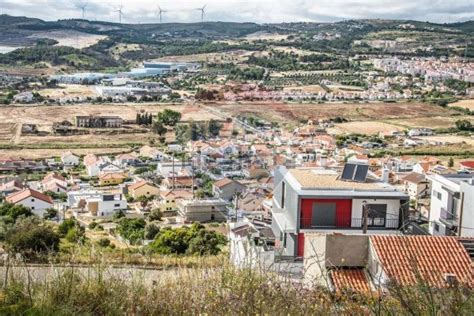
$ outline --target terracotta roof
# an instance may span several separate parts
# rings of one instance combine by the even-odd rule
[[[53,201],[51,197],[44,194],[40,192],[30,189],[24,189],[24,190],[17,192],[13,193],[6,197],[6,201],[9,203],[15,204],[24,200],[25,199],[32,197],[43,201],[48,203],[53,204]]]
[[[345,290],[350,290],[356,292],[363,293],[367,293],[371,292],[371,288],[369,282],[365,273],[363,269],[354,268],[350,269],[342,269],[332,270],[330,275],[336,292],[341,292]]]
[[[229,184],[233,183],[234,181],[228,178],[224,178],[220,180],[219,180],[214,183],[214,187],[215,186],[219,188],[221,188],[227,186]]]
[[[146,181],[143,180],[132,184],[128,187],[129,189],[130,190],[134,190],[139,188],[147,184],[150,184]]]
[[[83,161],[84,165],[89,166],[94,164],[98,161],[98,157],[96,155],[92,154],[87,154],[83,159]]]
[[[44,177],[43,182],[48,182],[50,180],[54,179],[62,181],[66,181],[66,179],[61,175],[57,173],[53,172],[45,176],[45,179]]]
[[[425,175],[415,172],[411,172],[402,179],[404,181],[405,181],[417,184],[425,180]]]
[[[105,173],[100,175],[99,174],[99,179],[103,180],[104,179],[123,179],[127,178],[127,176],[121,173]]]
[[[460,165],[467,168],[474,168],[474,161],[464,161],[459,163],[461,164]]]
[[[193,193],[191,191],[187,190],[183,190],[175,189],[177,190],[173,190],[162,192],[160,193],[161,197],[166,198],[184,199],[191,198],[193,197]]]
[[[372,244],[383,267],[384,271],[391,280],[403,285],[408,285],[417,283],[419,274],[426,282],[432,285],[442,287],[447,285],[444,279],[446,274],[454,274],[458,282],[472,286],[473,284],[473,268],[471,260],[466,250],[458,241],[456,237],[444,236],[371,236],[370,239]]]

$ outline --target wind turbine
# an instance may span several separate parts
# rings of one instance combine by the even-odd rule
[[[159,18],[159,22],[162,23],[163,13],[167,12],[166,10],[162,10],[160,6],[158,4],[158,12]]]
[[[119,18],[119,23],[122,24],[123,10],[123,5],[119,5],[121,6],[115,11],[118,12]]]
[[[87,1],[86,3],[80,3],[75,6],[82,11],[82,19],[85,19],[85,12],[88,5]]]
[[[203,22],[204,21],[205,11],[207,5],[205,5],[201,8],[198,8],[195,10],[200,11],[201,11],[201,22]]]

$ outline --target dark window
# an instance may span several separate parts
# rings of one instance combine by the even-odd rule
[[[120,204],[114,204],[114,207],[120,207]]]
[[[314,203],[312,211],[312,219],[311,226],[328,227],[332,227],[336,226],[336,203]]]
[[[387,205],[385,204],[369,204],[368,206],[367,204],[368,210],[368,226],[383,227],[385,226],[386,217],[387,209]]]
[[[282,184],[281,201],[281,208],[284,208],[285,204],[285,194],[286,188],[286,184],[283,180]]]
[[[434,230],[438,232],[439,232],[439,228],[440,230],[439,224],[435,223],[434,224]]]
[[[213,214],[211,214],[211,221],[214,221],[215,219],[215,215]]]

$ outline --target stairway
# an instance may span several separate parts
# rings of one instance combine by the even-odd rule
[[[459,241],[464,247],[468,253],[472,260],[474,260],[474,238],[460,238]]]

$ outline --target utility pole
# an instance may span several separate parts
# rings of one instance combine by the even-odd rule
[[[172,188],[174,191],[175,187],[175,170],[174,157],[174,153],[173,151],[172,158],[172,178],[173,176],[172,181]]]
[[[195,198],[195,177],[194,166],[193,153],[192,151],[191,158],[192,174],[192,189],[193,201]]]
[[[362,203],[363,209],[363,234],[367,234],[368,224],[368,212],[367,201],[363,201]]]

